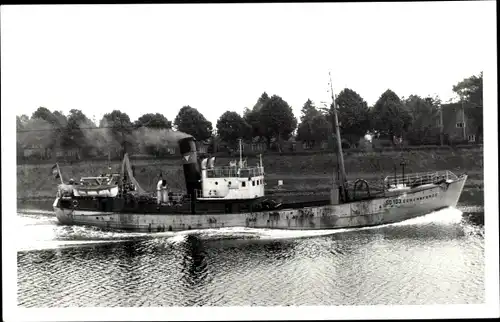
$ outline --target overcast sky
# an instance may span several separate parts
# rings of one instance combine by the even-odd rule
[[[15,6],[1,7],[2,110],[7,109],[11,114],[30,114],[40,106],[66,113],[73,108],[99,120],[104,113],[117,109],[127,113],[134,120],[144,113],[162,113],[172,121],[181,107],[187,105],[197,108],[214,125],[219,116],[228,109],[242,114],[245,107],[251,108],[263,92],[279,95],[291,105],[297,118],[305,101],[310,97],[317,105],[328,100],[328,71],[332,72],[335,93],[348,86],[360,94],[371,105],[387,88],[393,89],[401,98],[411,95],[439,95],[444,102],[453,97],[452,86],[464,78],[485,70],[484,36],[495,31],[495,2],[472,2],[414,3],[235,4],[177,5]]]

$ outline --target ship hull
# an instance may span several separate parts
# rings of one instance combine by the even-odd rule
[[[300,230],[353,228],[394,223],[421,216],[440,209],[456,206],[468,176],[464,175],[456,180],[438,185],[432,185],[426,188],[402,192],[391,197],[386,197],[343,204],[306,207],[299,209],[285,209],[255,212],[208,214],[160,214],[111,212],[82,210],[60,207],[57,198],[54,202],[54,210],[57,218],[61,224],[76,225],[87,225],[110,229],[128,230],[142,232],[152,232],[175,231],[229,227],[241,227]]]

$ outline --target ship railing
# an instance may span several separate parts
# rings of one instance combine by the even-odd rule
[[[243,168],[231,167],[218,167],[211,169],[207,169],[207,178],[232,177],[251,177],[263,175],[264,172],[263,167],[247,167]]]
[[[445,180],[455,180],[459,178],[452,172],[448,170],[440,171],[418,173],[414,173],[403,176],[401,175],[391,176],[387,176],[384,180],[384,185],[388,187],[409,186],[416,185],[433,184]]]

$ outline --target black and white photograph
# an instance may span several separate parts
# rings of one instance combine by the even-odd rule
[[[499,282],[497,36],[496,1],[419,1],[411,2],[196,3],[188,4],[1,5],[2,300],[4,321],[183,320],[307,320],[483,318],[500,317]]]

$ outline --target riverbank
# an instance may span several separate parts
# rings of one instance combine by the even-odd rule
[[[427,151],[398,151],[346,153],[345,158],[345,165],[349,180],[363,178],[369,181],[380,181],[383,177],[394,174],[394,166],[397,166],[397,172],[401,173],[400,161],[405,160],[405,173],[450,170],[457,174],[466,172],[470,175],[465,187],[483,188],[483,148],[471,149],[464,149]],[[263,159],[266,175],[266,190],[270,193],[297,192],[326,193],[331,186],[333,173],[337,163],[335,153],[319,153],[312,155],[264,155]],[[29,164],[17,166],[17,199],[34,199],[53,198],[56,192],[57,185],[60,181],[51,175],[52,164]],[[180,157],[179,159],[146,159],[137,160],[131,159],[131,163],[135,166],[135,176],[142,187],[147,191],[155,191],[160,172],[167,179],[173,190],[182,191],[185,187]],[[66,182],[71,178],[77,180],[83,176],[90,176],[108,172],[108,161],[82,161],[77,163],[59,163],[63,178]],[[220,157],[216,159],[216,165],[225,165],[235,158]],[[111,166],[113,172],[120,172],[122,162],[114,161]],[[247,161],[250,166],[258,163],[258,158],[250,156]],[[283,186],[277,189],[276,185],[278,180],[283,180]]]

